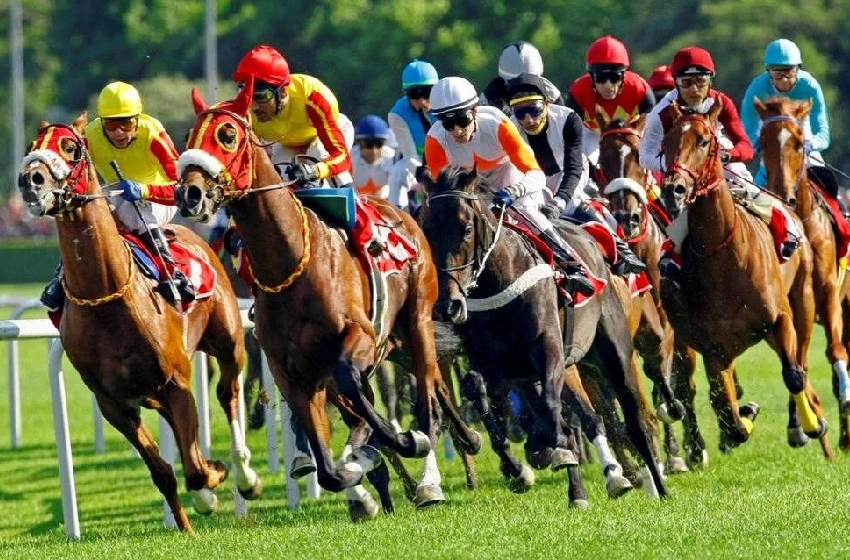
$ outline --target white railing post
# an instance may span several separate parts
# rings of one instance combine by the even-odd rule
[[[237,417],[243,440],[243,442],[246,436],[247,418],[244,390],[244,374],[240,373],[238,377],[239,395],[237,403]],[[239,492],[235,482],[234,476],[233,490],[234,498],[234,515],[241,517],[247,516],[248,511],[248,506],[247,502]]]
[[[93,392],[91,397],[93,409],[94,435],[94,450],[97,454],[105,452],[103,416]],[[132,449],[135,450],[134,446]]]
[[[209,388],[209,377],[207,355],[203,352],[197,351],[194,355],[194,370],[196,386],[195,395],[198,417],[198,439],[201,451],[205,458],[209,459],[211,455],[210,405]]]
[[[285,400],[282,397],[277,401],[280,409],[280,416],[282,428],[282,436],[284,447],[284,478],[286,485],[288,507],[295,508],[300,505],[300,490],[297,479],[292,478],[289,473],[295,456],[295,436],[291,426],[292,412]]]
[[[22,446],[22,421],[20,387],[20,370],[18,341],[12,338],[8,343],[8,373],[10,417],[10,446],[13,450]],[[17,320],[28,310],[43,307],[38,299],[24,299],[4,296],[0,296],[0,307],[16,307],[10,316],[10,320]]]
[[[62,367],[62,358],[64,350],[59,339],[53,339],[49,344],[49,371],[53,417],[59,464],[60,480],[62,491],[63,516],[66,527],[66,533],[69,538],[79,539],[81,534],[76,497],[73,467],[73,459],[68,425],[66,395]]]
[[[277,393],[277,388],[272,378],[265,352],[261,352],[262,385],[266,395],[265,420],[267,439],[267,444],[268,468],[270,472],[275,473],[279,471],[280,467],[279,449],[278,445],[277,420],[279,411]]]
[[[161,456],[171,467],[174,472],[176,444],[173,432],[167,421],[160,414],[159,419],[159,451]],[[172,529],[178,528],[177,527],[173,512],[164,498],[164,527]],[[178,480],[178,487],[181,485]]]

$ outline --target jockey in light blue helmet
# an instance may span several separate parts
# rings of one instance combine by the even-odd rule
[[[798,101],[811,100],[812,106],[810,113],[803,125],[807,139],[806,146],[810,165],[824,165],[819,152],[828,148],[830,144],[830,134],[827,110],[822,90],[816,79],[809,73],[801,69],[802,59],[800,50],[796,44],[788,39],[780,38],[768,44],[765,51],[763,61],[766,68],[765,72],[755,77],[748,87],[741,104],[741,117],[746,132],[753,145],[758,148],[759,134],[761,123],[760,117],[753,104],[754,97],[763,100],[773,97],[785,97]],[[765,186],[767,179],[766,172],[762,163],[754,181],[761,186]]]

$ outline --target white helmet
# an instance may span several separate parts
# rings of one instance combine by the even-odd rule
[[[500,56],[498,72],[500,77],[507,80],[517,77],[520,73],[528,73],[542,76],[544,68],[542,58],[536,47],[530,43],[523,41],[519,41],[511,43],[505,47]]]
[[[460,77],[452,76],[440,79],[432,88],[430,95],[431,113],[437,116],[455,111],[466,109],[475,106],[478,102],[478,95],[473,85],[467,79]]]

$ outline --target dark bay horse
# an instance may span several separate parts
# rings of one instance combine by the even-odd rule
[[[434,448],[439,424],[436,406],[439,402],[462,435],[457,443],[474,452],[480,445],[480,436],[466,427],[452,404],[438,368],[431,311],[437,296],[437,276],[427,242],[413,219],[383,200],[371,199],[387,223],[413,243],[417,253],[387,278],[385,322],[392,327],[392,338],[379,339],[370,319],[372,296],[369,278],[357,259],[357,250],[341,234],[303,206],[288,185],[283,185],[268,155],[251,131],[249,115],[253,85],[248,83],[236,99],[209,107],[195,89],[192,94],[197,120],[188,140],[189,149],[180,158],[181,184],[178,189],[182,215],[205,220],[222,204],[227,203],[244,243],[259,290],[256,299],[256,334],[266,353],[277,386],[307,434],[316,460],[320,485],[330,491],[346,490],[349,501],[363,501],[362,476],[381,462],[370,453],[364,456],[354,442],[354,460],[335,465],[331,450],[325,404],[328,400],[369,424],[369,441],[407,457],[425,457],[425,468],[414,499],[419,508],[444,501]],[[416,408],[419,431],[399,432],[375,410],[372,390],[364,375],[381,361],[384,348],[397,339],[411,358],[417,382]]]
[[[826,458],[833,456],[819,399],[809,383],[807,371],[807,355],[814,315],[814,305],[811,286],[812,249],[805,243],[784,263],[780,264],[775,253],[772,236],[763,222],[736,204],[724,177],[716,128],[722,103],[716,102],[706,114],[683,114],[673,105],[675,121],[664,138],[667,171],[663,188],[663,200],[668,211],[675,219],[687,209],[688,237],[684,245],[681,289],[662,280],[662,299],[677,335],[702,354],[710,388],[710,400],[717,416],[721,433],[721,447],[735,447],[749,438],[758,409],[750,403],[739,408],[734,378],[734,359],[760,340],[765,339],[781,360],[783,381],[789,392],[789,430],[801,428],[807,436],[819,438]]]
[[[610,285],[584,305],[567,314],[559,299],[551,265],[546,264],[524,236],[502,224],[489,208],[491,192],[479,185],[475,172],[448,168],[435,180],[426,178],[427,201],[419,217],[440,271],[440,294],[436,315],[457,325],[472,369],[463,383],[467,396],[485,416],[486,390],[501,396],[511,387],[519,391],[526,414],[520,419],[527,434],[526,455],[532,466],[570,469],[570,501],[581,501],[575,467],[557,463],[560,452],[570,446],[562,417],[562,397],[575,407],[586,433],[596,446],[606,475],[609,495],[616,496],[623,492],[621,469],[608,448],[603,425],[584,393],[576,367],[600,369],[613,385],[624,412],[629,435],[649,469],[658,496],[668,494],[652,450],[650,426],[639,413],[638,388],[630,381],[633,347],[620,300]],[[505,433],[493,422],[485,422],[491,437],[491,444],[501,460],[502,471],[512,488],[527,489],[532,480],[527,466],[511,455]],[[607,267],[597,246],[587,232],[564,223],[562,233],[595,274],[610,281]],[[561,323],[566,323],[566,347]]]
[[[203,458],[197,442],[197,412],[191,389],[190,358],[197,349],[216,357],[222,371],[216,392],[231,429],[231,452],[238,490],[249,500],[259,496],[262,482],[249,465],[250,455],[238,423],[239,375],[244,358],[243,328],[235,295],[215,254],[203,240],[186,228],[172,225],[178,241],[213,267],[218,277],[213,296],[196,301],[187,315],[182,315],[154,290],[156,283],[141,274],[120,234],[78,132],[66,125],[50,125],[42,130],[23,162],[18,185],[31,213],[56,217],[63,266],[63,282],[67,295],[60,326],[61,340],[69,359],[95,396],[105,418],[134,445],[149,468],[155,485],[167,500],[180,530],[193,531],[188,518],[181,506],[173,469],[159,454],[157,444],[140,417],[140,406],[157,410],[173,428],[193,506],[201,513],[211,513],[218,505],[213,491],[228,474],[225,464]]]
[[[662,224],[651,211],[648,202],[647,170],[638,162],[639,144],[645,122],[644,114],[626,123],[619,119],[609,120],[602,114],[597,114],[597,122],[601,131],[596,182],[610,204],[611,211],[633,251],[647,266],[646,272],[654,289],[640,298],[639,324],[635,333],[635,348],[642,357],[645,375],[654,382],[653,399],[660,417],[664,422],[664,436],[667,455],[666,465],[668,472],[680,472],[687,469],[686,464],[693,467],[705,466],[708,454],[702,453],[704,443],[696,422],[694,373],[696,364],[696,352],[677,339],[661,302],[659,260],[666,237]],[[688,453],[686,461],[679,457],[679,446],[670,423],[682,419],[688,442],[700,442],[695,453]]]
[[[762,120],[760,135],[760,146],[767,174],[767,188],[791,206],[802,220],[806,237],[813,250],[812,280],[818,321],[823,324],[827,339],[826,356],[833,369],[833,391],[839,402],[840,414],[840,448],[850,450],[850,388],[847,381],[848,342],[848,323],[850,319],[850,289],[839,273],[837,244],[828,209],[820,202],[820,196],[812,189],[803,151],[804,137],[803,123],[811,110],[811,101],[798,103],[786,98],[775,98],[762,102],[756,98],[753,103]]]

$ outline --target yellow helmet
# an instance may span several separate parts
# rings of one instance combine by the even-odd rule
[[[123,118],[135,116],[142,112],[142,103],[138,91],[132,85],[119,81],[111,83],[104,87],[99,96],[98,101],[98,113],[101,118]]]

